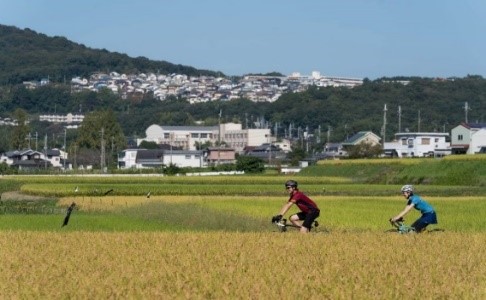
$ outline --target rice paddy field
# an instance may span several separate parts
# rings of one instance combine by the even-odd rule
[[[405,201],[399,193],[400,186],[408,182],[367,182],[359,171],[364,163],[356,162],[351,173],[348,161],[344,167],[349,171],[325,170],[325,174],[300,174],[294,176],[302,190],[318,203],[321,209],[320,226],[306,236],[292,230],[282,233],[269,221],[289,198],[282,185],[289,177],[281,175],[206,177],[112,176],[5,176],[0,179],[0,299],[67,299],[102,298],[159,299],[289,299],[298,297],[308,299],[486,299],[486,285],[485,246],[486,242],[486,187],[481,184],[481,167],[475,184],[416,184],[416,191],[437,209],[439,224],[430,227],[445,230],[403,235],[385,232],[391,228],[387,220],[405,207]],[[67,207],[76,202],[67,226],[62,226]],[[420,215],[415,210],[405,217],[408,224]],[[394,179],[407,172],[393,172]]]

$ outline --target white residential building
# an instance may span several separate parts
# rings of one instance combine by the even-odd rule
[[[486,123],[463,123],[451,129],[451,146],[453,154],[472,154],[476,153],[480,151],[481,147],[486,147]]]
[[[118,155],[118,169],[128,169],[133,168],[138,169],[159,167],[173,165],[180,167],[191,167],[198,168],[207,166],[204,160],[203,151],[197,150],[173,150],[151,149],[128,149],[121,151]]]
[[[385,143],[385,153],[393,153],[399,157],[426,157],[441,156],[451,154],[451,150],[450,143],[445,140],[449,135],[449,133],[425,132],[419,132],[415,133],[409,132],[404,133],[395,133],[395,141]]]
[[[81,123],[84,119],[84,115],[81,115],[68,113],[67,115],[40,115],[39,117],[39,121],[45,121],[53,123]]]

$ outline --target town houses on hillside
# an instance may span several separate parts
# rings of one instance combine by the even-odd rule
[[[85,90],[96,91],[106,88],[119,95],[123,98],[132,97],[142,97],[147,94],[151,94],[155,99],[164,100],[170,96],[174,96],[186,99],[191,103],[198,103],[219,100],[225,101],[240,98],[246,98],[255,102],[272,102],[278,99],[283,93],[304,91],[310,86],[354,87],[363,84],[362,78],[355,78],[328,76],[324,76],[315,70],[310,76],[301,74],[297,72],[287,76],[273,76],[251,75],[245,76],[237,80],[222,77],[202,76],[189,76],[182,74],[172,74],[166,75],[150,73],[146,74],[120,74],[114,71],[108,74],[102,73],[96,73],[87,78],[76,77],[71,79],[71,92],[77,92]],[[32,82],[24,82],[25,86],[32,89],[49,83],[44,80],[38,83]]]

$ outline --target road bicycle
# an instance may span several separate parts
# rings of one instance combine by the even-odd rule
[[[293,223],[289,222],[285,218],[275,222],[274,223],[280,232],[286,232],[289,228],[292,229],[300,230],[301,226],[294,225]],[[314,220],[311,226],[310,232],[329,232],[325,228],[319,227],[319,222],[316,220]]]
[[[416,233],[416,232],[415,228],[405,224],[404,220],[405,219],[401,218],[399,219],[394,221],[391,219],[389,219],[390,224],[394,227],[393,228],[385,231],[386,232],[397,233],[401,234]],[[421,232],[428,232],[426,233],[435,232],[441,232],[445,231],[444,229],[436,228],[432,229],[426,229]]]

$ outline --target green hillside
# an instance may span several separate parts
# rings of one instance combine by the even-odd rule
[[[175,73],[191,75],[214,75],[222,73],[193,68],[193,67],[174,64],[164,61],[155,61],[142,57],[132,58],[125,54],[110,52],[105,49],[93,49],[58,36],[52,37],[28,29],[22,30],[16,27],[0,25],[0,84],[18,84],[28,80],[47,78],[58,83],[76,76],[88,76],[94,72],[100,72],[113,71],[130,74],[144,72],[151,72],[164,74]]]

